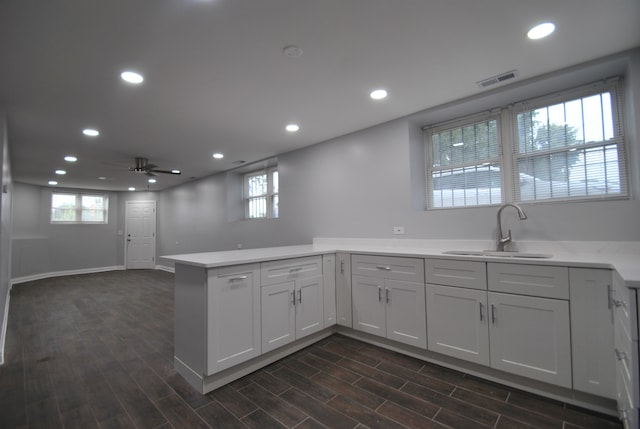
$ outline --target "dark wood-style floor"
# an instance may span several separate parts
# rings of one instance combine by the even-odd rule
[[[0,429],[110,428],[390,428],[620,428],[616,420],[471,377],[341,336],[335,335],[274,364],[207,395],[196,393],[173,369],[173,274],[159,271],[118,271],[105,273],[55,278],[17,285],[12,290],[4,364],[0,369]]]

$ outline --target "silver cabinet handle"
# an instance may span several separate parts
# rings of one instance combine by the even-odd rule
[[[618,360],[628,360],[628,356],[626,352],[615,349],[615,353]]]
[[[341,274],[344,274],[344,260],[341,260],[340,263],[340,270]]]
[[[382,300],[382,289],[379,285],[378,287],[378,301],[381,302]]]
[[[495,326],[496,320],[496,309],[494,304],[491,304],[491,314],[492,324],[494,324]]]
[[[298,272],[302,270],[302,267],[293,267],[289,269],[289,272],[293,273],[294,272]]]
[[[607,301],[608,307],[608,309],[612,309],[613,305],[613,298],[612,289],[611,285],[607,285],[607,297],[608,303]]]
[[[301,289],[299,290],[298,291],[298,303],[302,304],[302,289]]]
[[[390,291],[387,287],[386,289],[386,303],[389,303],[390,301]]]
[[[481,323],[484,319],[484,307],[482,303],[483,302],[479,302],[480,319]]]
[[[228,279],[230,281],[228,282],[233,282],[238,281],[245,280],[249,277],[246,275],[242,275],[244,276],[233,277]]]
[[[616,307],[622,307],[627,308],[627,304],[626,301],[622,300],[619,300],[613,299],[613,305]]]
[[[376,269],[380,270],[389,271],[391,270],[391,267],[387,266],[376,266]]]
[[[296,294],[295,290],[291,292],[292,300],[291,298],[291,302],[295,307],[296,303]]]

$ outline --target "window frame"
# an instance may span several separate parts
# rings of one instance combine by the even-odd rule
[[[274,185],[274,176],[277,175],[278,187],[279,188],[279,176],[277,166],[272,166],[274,167],[263,168],[245,173],[243,176],[243,197],[245,218],[246,220],[269,219],[275,219],[279,218],[279,189],[275,190]],[[249,178],[257,176],[261,176],[262,175],[266,175],[267,188],[267,193],[256,196],[249,196]],[[250,205],[251,200],[259,199],[264,198],[266,207],[265,216],[250,216],[251,212]]]
[[[502,137],[502,123],[503,119],[500,111],[492,110],[493,111],[470,115],[450,121],[438,124],[432,127],[425,127],[425,146],[426,196],[427,210],[436,210],[458,208],[470,208],[491,206],[501,204],[505,200],[504,177],[502,178],[502,182],[500,190],[500,203],[457,205],[438,207],[434,207],[433,186],[434,179],[433,172],[440,171],[462,169],[473,167],[477,168],[487,166],[491,172],[491,165],[497,165],[498,169],[502,170],[503,160]],[[434,167],[433,162],[433,136],[448,130],[452,130],[491,121],[496,120],[496,135],[498,152],[496,157],[480,160],[470,161],[444,167]]]
[[[109,200],[108,194],[98,193],[66,192],[52,192],[50,202],[50,224],[55,225],[78,225],[82,224],[87,225],[104,225],[108,224]],[[73,196],[75,199],[75,207],[68,210],[73,210],[74,216],[74,220],[68,221],[69,220],[62,221],[54,219],[54,211],[53,200],[55,195]],[[83,212],[85,211],[83,207],[83,197],[101,197],[103,201],[103,209],[99,211],[103,212],[103,221],[95,221],[83,220]]]
[[[530,204],[543,203],[561,203],[581,201],[596,201],[630,199],[631,195],[629,182],[630,178],[629,151],[627,139],[624,134],[624,111],[621,77],[607,79],[538,97],[533,97],[529,99],[480,113],[469,115],[423,128],[425,159],[426,211],[497,206],[506,203]],[[617,145],[617,166],[620,178],[620,192],[610,193],[596,193],[590,195],[565,196],[540,199],[521,199],[519,160],[534,157],[531,153],[519,154],[519,143],[518,114],[523,112],[570,102],[606,92],[611,93],[611,113],[613,121],[613,138],[602,142],[577,144],[573,146],[568,146],[559,151],[566,153],[575,147],[579,149],[600,148],[604,151],[608,146]],[[499,166],[502,183],[502,202],[498,203],[435,207],[433,203],[433,171],[432,154],[433,146],[432,135],[442,131],[472,124],[486,120],[492,117],[498,117],[497,136],[499,147]],[[568,181],[567,186],[572,186]]]

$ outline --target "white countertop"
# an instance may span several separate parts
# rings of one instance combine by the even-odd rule
[[[508,258],[496,256],[450,255],[442,252],[454,250],[476,250],[493,249],[495,245],[492,241],[472,240],[435,240],[315,238],[311,245],[288,246],[161,256],[164,259],[179,264],[183,264],[205,268],[209,268],[316,255],[339,252],[354,253],[365,253],[411,257],[432,257],[463,260],[483,260],[487,261],[539,265],[552,265],[594,268],[607,268],[616,269],[629,288],[640,288],[640,242],[520,242],[514,243],[514,251],[527,252],[551,254],[551,258],[539,259],[517,258]]]

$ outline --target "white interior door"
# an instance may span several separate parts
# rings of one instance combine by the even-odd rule
[[[126,269],[151,269],[155,267],[156,239],[156,201],[128,201],[126,205],[125,249]]]

